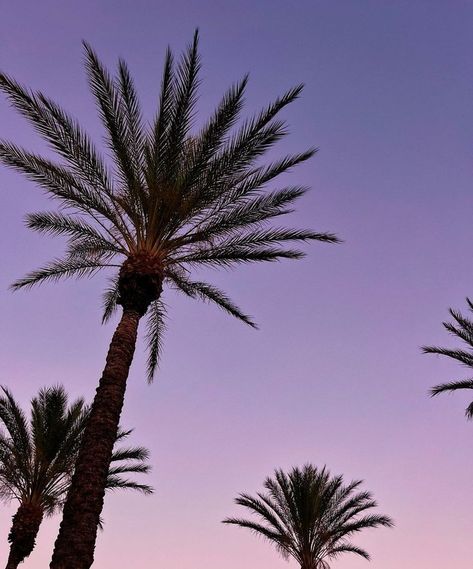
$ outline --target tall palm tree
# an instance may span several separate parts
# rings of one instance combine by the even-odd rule
[[[450,349],[433,346],[426,346],[422,348],[424,353],[436,354],[449,357],[472,369],[473,367],[473,321],[463,315],[458,311],[449,308],[449,312],[454,322],[443,322],[443,325],[448,332],[455,337],[463,341],[466,345],[468,349]],[[473,378],[468,378],[434,386],[431,390],[431,394],[435,396],[441,393],[452,392],[459,390],[469,390],[473,389]],[[468,405],[465,412],[468,419],[473,419],[473,402]],[[473,313],[473,303],[467,298],[466,300],[468,305],[469,311]]]
[[[370,493],[357,491],[363,481],[354,481],[344,485],[343,476],[332,476],[326,468],[319,469],[311,465],[305,465],[302,469],[294,468],[288,474],[276,469],[274,478],[267,478],[264,484],[267,493],[257,493],[257,498],[241,493],[235,502],[257,516],[256,520],[235,518],[228,518],[223,522],[247,528],[270,541],[285,558],[293,557],[299,564],[302,569],[330,569],[330,560],[345,552],[352,553],[370,559],[367,552],[350,541],[352,535],[364,529],[382,526],[393,527],[393,522],[388,516],[366,513],[377,506]]]
[[[192,298],[210,302],[254,328],[254,322],[214,285],[191,278],[194,267],[233,267],[240,264],[301,258],[304,253],[286,243],[311,241],[337,242],[333,234],[275,227],[270,222],[291,211],[294,203],[307,189],[300,186],[269,188],[276,178],[315,155],[312,149],[265,164],[259,160],[287,133],[286,124],[275,116],[300,95],[303,86],[297,86],[237,127],[248,77],[228,89],[212,117],[199,129],[194,128],[200,65],[197,31],[192,42],[176,66],[171,52],[167,50],[156,117],[148,126],[143,120],[135,85],[125,62],[120,60],[116,77],[112,77],[89,45],[84,45],[89,83],[104,125],[111,165],[103,158],[76,121],[44,94],[27,90],[9,76],[0,73],[0,88],[60,157],[58,163],[22,149],[8,142],[0,142],[0,161],[24,174],[59,202],[59,210],[30,214],[27,226],[42,233],[67,236],[69,245],[65,255],[13,284],[14,290],[66,277],[92,276],[105,267],[114,272],[104,298],[104,321],[120,306],[121,318],[113,336],[76,467],[51,565],[52,569],[86,569],[92,564],[98,523],[102,507],[107,472],[124,399],[127,378],[134,353],[139,322],[147,315],[148,379],[152,377],[158,361],[165,308],[162,299],[163,286],[168,286]]]
[[[5,428],[0,433],[0,497],[7,501],[14,499],[20,502],[8,537],[10,552],[6,569],[14,569],[28,557],[34,549],[36,538],[43,518],[61,509],[72,475],[89,411],[82,398],[68,405],[68,397],[63,387],[58,386],[41,390],[31,403],[31,417],[29,421],[8,389],[2,387],[3,395],[0,399],[0,424]],[[147,450],[140,447],[129,448],[119,448],[113,452],[107,479],[107,489],[129,488],[148,493],[152,493],[152,488],[125,478],[128,473],[148,473]],[[122,442],[131,432],[120,430],[116,442]]]

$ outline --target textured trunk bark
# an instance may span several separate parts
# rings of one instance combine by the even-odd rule
[[[16,569],[20,563],[30,555],[35,546],[36,539],[43,517],[43,509],[33,504],[21,504],[13,518],[13,523],[8,538],[10,545],[10,551],[6,569]]]
[[[17,569],[20,563],[21,562],[16,559],[15,559],[13,554],[12,553],[11,548],[10,550],[10,554],[8,559],[7,564],[5,569]]]
[[[15,555],[12,551],[11,547],[10,550],[10,554],[8,559],[7,564],[5,569],[17,569],[19,565],[21,562]]]
[[[91,410],[90,417],[83,436],[82,444],[71,485],[63,511],[63,516],[50,567],[52,569],[88,569],[93,563],[97,530],[104,500],[105,486],[113,448],[117,433],[126,387],[126,383],[134,353],[139,322],[142,314],[136,310],[125,308],[110,345],[104,369]]]

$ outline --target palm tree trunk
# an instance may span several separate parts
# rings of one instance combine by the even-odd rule
[[[17,569],[21,561],[14,552],[11,546],[10,548],[10,553],[8,558],[6,568],[4,569]]]
[[[116,437],[125,394],[127,378],[134,354],[138,327],[143,312],[126,307],[111,341],[104,370],[97,390],[83,438],[74,474],[63,512],[63,516],[50,567],[52,569],[88,569],[93,563],[97,530],[104,501],[105,487],[112,452]]]
[[[11,529],[8,538],[10,544],[10,551],[6,569],[16,569],[20,563],[30,555],[35,546],[36,539],[43,517],[43,509],[30,503],[25,504],[21,504],[14,516]]]
[[[16,559],[15,559],[13,554],[12,553],[11,548],[10,550],[10,554],[8,559],[7,564],[5,569],[17,569],[17,566],[18,568],[20,562]]]

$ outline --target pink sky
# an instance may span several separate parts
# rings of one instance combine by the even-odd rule
[[[256,492],[273,469],[311,462],[351,478],[362,478],[378,500],[381,511],[394,517],[397,528],[369,531],[358,540],[372,553],[371,568],[470,569],[473,522],[473,424],[466,423],[462,412],[469,400],[463,394],[431,400],[426,396],[430,385],[467,376],[468,371],[440,358],[420,355],[421,344],[449,344],[441,325],[449,306],[463,309],[465,296],[472,295],[471,243],[473,118],[473,3],[461,0],[259,1],[222,2],[217,0],[158,2],[134,0],[69,3],[45,0],[41,2],[11,2],[1,8],[0,67],[30,86],[44,90],[73,112],[99,141],[101,133],[85,80],[80,41],[86,38],[111,66],[119,55],[129,60],[149,115],[153,112],[165,47],[169,42],[178,53],[189,40],[196,25],[201,29],[204,68],[200,117],[206,117],[228,85],[250,71],[247,112],[251,113],[295,83],[306,82],[302,99],[285,112],[292,134],[278,147],[282,154],[318,145],[321,153],[291,175],[290,181],[314,187],[292,218],[293,225],[337,232],[346,241],[342,246],[311,245],[305,260],[208,275],[254,316],[262,328],[257,333],[209,307],[166,294],[170,317],[161,370],[153,386],[146,385],[142,343],[131,372],[123,425],[135,428],[134,441],[151,448],[153,471],[147,481],[157,488],[153,498],[115,493],[106,500],[104,533],[99,536],[94,568],[269,569],[289,567],[269,545],[238,528],[222,526],[219,520],[238,511],[231,502],[239,491]],[[15,173],[0,169],[0,229],[1,383],[9,386],[25,407],[41,386],[62,382],[72,394],[91,397],[102,368],[113,326],[100,326],[100,293],[104,280],[73,282],[12,294],[7,285],[60,250],[61,244],[30,233],[21,222],[25,213],[49,207],[41,193]],[[0,136],[37,150],[45,147],[0,97]],[[59,518],[44,523],[35,552],[24,564],[25,569],[44,569],[48,565]],[[8,531],[13,508],[1,506],[0,521],[0,565],[6,561]],[[366,561],[346,556],[333,564],[336,569],[368,568]]]

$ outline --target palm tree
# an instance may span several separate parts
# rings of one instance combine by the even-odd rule
[[[139,322],[147,315],[148,379],[152,379],[160,351],[165,309],[161,292],[166,285],[189,297],[214,303],[228,313],[255,328],[253,320],[241,310],[221,290],[206,282],[192,279],[191,272],[196,267],[233,267],[240,264],[301,258],[304,253],[286,244],[314,240],[331,243],[338,241],[333,234],[274,227],[270,221],[291,211],[293,203],[304,194],[307,188],[296,186],[268,189],[275,179],[315,155],[315,148],[265,164],[259,160],[288,132],[284,123],[275,116],[300,95],[303,86],[297,86],[237,127],[248,77],[228,89],[214,114],[200,130],[193,128],[199,78],[198,32],[176,66],[171,52],[167,50],[156,118],[146,127],[134,83],[125,62],[120,59],[116,77],[112,77],[89,45],[84,43],[89,84],[98,107],[113,165],[109,166],[76,121],[44,94],[27,90],[9,76],[0,73],[0,86],[16,109],[28,119],[61,159],[55,162],[22,149],[8,142],[0,142],[0,161],[25,175],[59,202],[60,210],[30,214],[27,223],[32,230],[68,237],[67,254],[13,284],[14,290],[66,277],[92,276],[103,268],[112,268],[113,275],[104,297],[104,320],[108,319],[116,307],[122,307],[121,318],[113,336],[76,467],[51,565],[52,569],[85,569],[92,564],[98,522],[103,503],[106,475],[123,405],[127,379],[134,352]]]
[[[31,403],[31,417],[29,421],[8,389],[2,387],[3,395],[0,399],[0,421],[5,431],[0,433],[0,497],[7,501],[14,499],[20,502],[8,537],[10,552],[6,569],[14,569],[30,555],[34,548],[37,534],[44,516],[51,515],[61,509],[72,475],[89,410],[85,405],[83,399],[79,399],[68,406],[68,397],[63,387],[58,386],[41,390]],[[147,473],[150,467],[146,462],[149,453],[143,447],[130,448],[120,448],[114,451],[107,479],[107,489],[130,488],[149,494],[153,488],[127,479],[123,476],[130,473]],[[131,432],[120,430],[116,442],[122,442]]]
[[[246,494],[240,494],[236,500],[237,504],[243,506],[259,518],[254,520],[235,518],[228,518],[223,522],[247,528],[270,541],[285,558],[293,557],[299,564],[302,569],[330,569],[329,561],[345,552],[354,553],[369,560],[368,552],[350,542],[352,535],[364,529],[382,526],[393,527],[393,522],[389,517],[377,514],[365,513],[378,506],[368,491],[357,492],[362,481],[354,481],[344,485],[343,476],[332,476],[326,467],[319,469],[311,465],[305,465],[302,469],[294,468],[288,474],[276,469],[274,478],[267,478],[264,485],[266,493],[258,493],[256,498]]]
[[[473,321],[464,316],[458,311],[449,308],[449,313],[455,322],[443,322],[443,325],[448,332],[461,340],[468,346],[468,350],[460,349],[449,349],[433,346],[426,346],[422,348],[423,352],[445,356],[453,359],[470,368],[473,368]],[[455,381],[435,386],[431,389],[431,395],[435,396],[441,393],[448,392],[452,392],[465,389],[469,390],[473,389],[473,378],[463,380]],[[468,419],[473,419],[473,402],[468,405],[465,412]],[[466,300],[470,311],[473,312],[473,304],[468,297]]]

